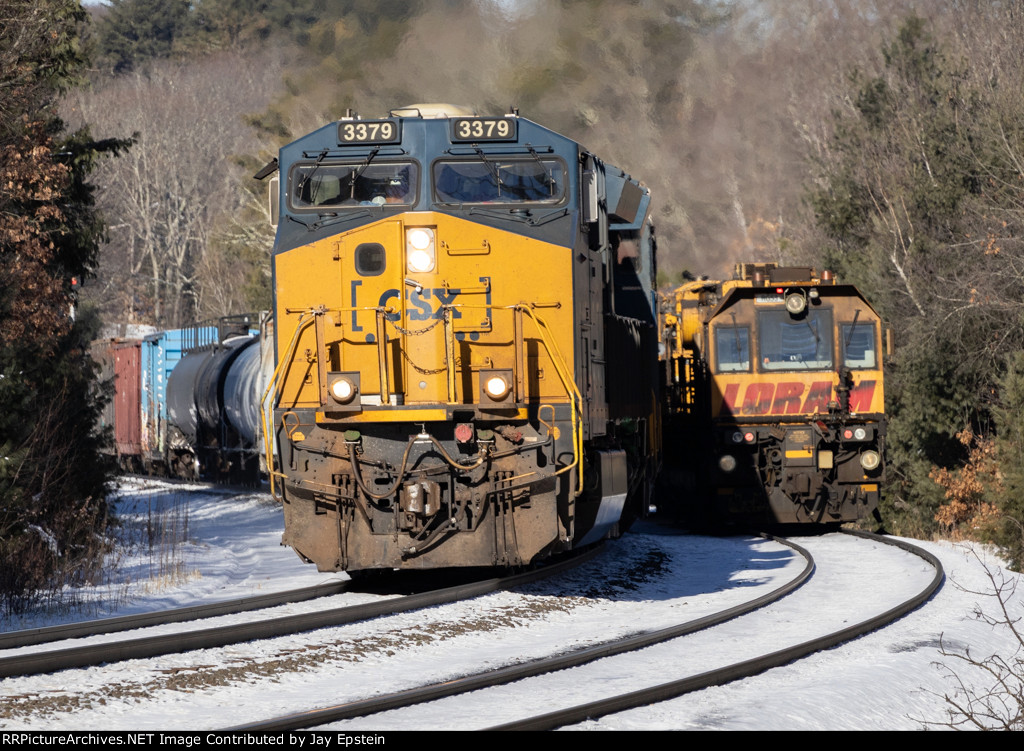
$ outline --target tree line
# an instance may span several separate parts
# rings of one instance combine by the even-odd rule
[[[910,531],[925,535],[939,526],[946,531],[1004,544],[1018,567],[1024,562],[1021,523],[1024,519],[1024,237],[1024,63],[1009,50],[1024,40],[1024,17],[1018,4],[967,4],[945,24],[910,15],[883,45],[875,72],[852,71],[843,107],[837,109],[827,151],[816,161],[816,183],[809,193],[821,257],[847,279],[860,285],[896,331],[899,348],[887,371],[890,461],[897,474],[887,492],[889,515]]]

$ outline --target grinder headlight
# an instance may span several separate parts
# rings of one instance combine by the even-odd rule
[[[860,463],[865,470],[870,471],[877,469],[881,462],[880,454],[873,450],[864,451],[860,456]]]
[[[805,296],[802,291],[795,291],[788,294],[785,299],[785,306],[787,311],[792,315],[798,315],[806,309],[807,301]]]

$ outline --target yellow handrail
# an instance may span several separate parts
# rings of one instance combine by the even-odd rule
[[[536,315],[530,306],[523,304],[517,304],[508,308],[522,310],[533,320],[548,352],[552,357],[552,361],[573,404],[573,414],[572,419],[574,458],[573,463],[555,472],[557,475],[579,465],[577,473],[578,479],[578,494],[583,492],[583,483],[582,460],[583,455],[582,434],[582,396],[573,378],[567,372],[567,365],[555,341],[547,336],[548,325]]]
[[[532,320],[551,358],[552,363],[572,403],[573,462],[554,472],[558,475],[577,467],[577,492],[583,491],[582,459],[583,455],[582,434],[582,396],[554,339],[550,334],[550,326],[538,316],[531,305],[520,303],[509,306],[477,305],[451,305],[444,308],[507,310],[520,310]],[[328,312],[317,308],[308,308],[303,311],[289,308],[288,313],[302,313],[294,331],[285,356],[279,361],[261,401],[260,407],[272,495],[277,498],[274,485],[274,478],[277,473],[273,470],[272,445],[268,439],[268,421],[264,405],[271,391],[277,389],[282,375],[282,366],[291,360],[302,330],[311,323],[317,313]],[[376,308],[366,308],[362,310],[379,310]]]
[[[260,402],[260,410],[263,434],[267,459],[268,474],[270,479],[270,489],[272,497],[279,501],[283,500],[276,495],[274,480],[276,474],[273,461],[273,445],[269,439],[272,429],[268,427],[268,418],[265,406],[268,397],[272,390],[276,392],[282,372],[282,366],[286,363],[290,363],[301,332],[307,326],[314,320],[316,311],[309,309],[299,317],[285,356],[279,360]],[[273,403],[271,407],[271,418],[277,404]]]

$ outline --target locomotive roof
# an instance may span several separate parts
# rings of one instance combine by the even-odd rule
[[[578,142],[515,113],[477,118],[469,108],[444,104],[418,104],[393,110],[384,118],[347,117],[328,124],[280,148],[278,162],[267,165],[257,176],[261,178],[279,167],[282,186],[278,199],[280,218],[274,252],[278,253],[373,221],[400,210],[396,208],[364,207],[365,211],[329,211],[318,216],[310,211],[290,212],[286,198],[295,170],[319,168],[320,163],[379,165],[409,160],[419,164],[416,182],[421,186],[415,204],[403,207],[400,211],[440,211],[444,213],[462,213],[464,207],[437,203],[430,186],[434,161],[440,159],[494,164],[498,161],[558,160],[564,164],[564,200],[538,222],[526,212],[485,212],[468,208],[477,223],[524,234],[559,245],[572,246],[575,241],[580,207],[580,160],[585,151]],[[641,229],[650,203],[650,192],[621,169],[604,163],[605,187],[611,229]]]
[[[710,313],[710,317],[716,316],[723,310],[737,300],[753,298],[769,294],[785,294],[792,290],[816,288],[821,296],[834,297],[857,297],[877,316],[877,311],[855,285],[836,283],[834,279],[823,279],[816,276],[804,275],[804,277],[790,281],[778,281],[774,279],[766,279],[760,284],[748,279],[721,282],[721,294],[718,302]],[[794,275],[782,274],[779,279]]]
[[[415,106],[394,110],[391,116],[383,118],[345,118],[328,124],[288,144],[281,149],[280,163],[284,165],[307,158],[317,158],[326,151],[327,157],[364,156],[377,147],[381,157],[391,155],[430,156],[474,154],[474,144],[484,152],[505,155],[530,155],[527,145],[531,146],[541,155],[552,152],[574,162],[581,146],[571,139],[517,114],[482,117],[472,115],[456,114],[446,117],[438,117],[436,111],[419,109]],[[482,138],[476,141],[466,140],[455,142],[451,139],[451,122],[461,119],[492,121],[510,119],[516,123],[516,137],[501,140]],[[385,144],[370,140],[346,144],[340,143],[339,130],[346,123],[377,123],[392,120],[400,125],[401,144]],[[435,108],[441,105],[420,105]],[[453,112],[465,109],[452,107]]]

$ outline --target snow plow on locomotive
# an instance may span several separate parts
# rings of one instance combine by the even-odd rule
[[[647,189],[571,140],[515,114],[484,118],[452,105],[415,105],[376,119],[343,118],[286,146],[258,178],[280,170],[279,187],[271,187],[273,209],[279,216],[273,259],[276,331],[276,367],[266,424],[281,452],[270,479],[285,508],[285,542],[322,570],[413,569],[470,566],[517,566],[618,533],[646,509],[657,466],[660,441],[654,248]]]
[[[666,447],[674,452],[665,463],[684,467],[691,498],[685,515],[696,521],[795,524],[822,524],[852,521],[877,513],[880,484],[884,481],[885,419],[881,347],[883,332],[879,316],[853,285],[840,285],[828,271],[818,275],[808,268],[780,268],[773,264],[739,264],[733,281],[693,281],[678,288],[668,301],[662,320],[667,384]]]

